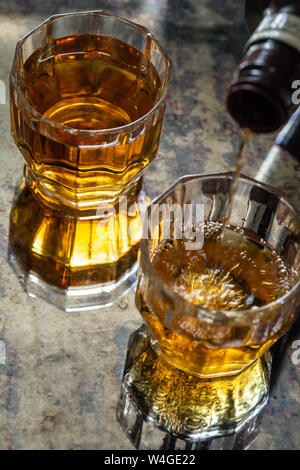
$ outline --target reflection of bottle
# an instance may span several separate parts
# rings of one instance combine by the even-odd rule
[[[300,164],[300,106],[299,106],[289,121],[279,134],[259,170],[256,176],[256,179],[262,182],[267,183],[277,188],[282,190],[295,201],[295,205],[297,204],[299,197],[299,193],[296,195],[296,189],[298,186],[300,191],[300,171],[299,174],[299,182],[295,181],[297,178],[297,168]]]
[[[300,78],[300,0],[272,0],[268,2],[269,8],[265,9],[263,19],[247,43],[245,55],[238,67],[230,87],[227,99],[227,106],[229,111],[242,127],[248,128],[255,132],[273,132],[285,123],[294,108],[292,97],[294,91],[292,87],[294,81]],[[267,2],[257,2],[261,9]],[[255,16],[253,16],[250,28],[255,22]],[[246,13],[252,11],[248,6]]]

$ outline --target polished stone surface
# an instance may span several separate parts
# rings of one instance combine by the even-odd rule
[[[6,260],[9,213],[16,184],[22,173],[23,164],[10,136],[9,105],[0,104],[0,137],[2,146],[0,157],[0,338],[6,349],[6,362],[0,353],[0,384],[0,449],[127,449],[131,448],[115,417],[125,356],[129,335],[141,322],[132,293],[113,308],[83,313],[67,314],[44,303],[26,297]],[[0,79],[7,83],[15,46],[17,39],[52,14],[70,11],[103,9],[143,24],[152,30],[161,41],[173,61],[174,68],[166,117],[158,158],[146,174],[147,192],[153,196],[164,190],[176,179],[184,174],[226,171],[233,166],[235,152],[239,144],[239,130],[226,113],[224,102],[227,88],[247,37],[241,0],[87,0],[83,3],[78,0],[9,0],[0,0]],[[297,359],[293,342],[300,339],[300,321],[277,349],[271,398],[264,415],[261,430],[253,449],[300,449],[300,365],[293,364],[292,356]],[[284,161],[275,184],[279,184],[300,208],[300,166]],[[251,176],[255,176],[272,141],[273,135],[256,138],[251,145],[245,173]]]

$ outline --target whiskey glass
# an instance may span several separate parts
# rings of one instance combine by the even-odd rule
[[[136,299],[136,304],[146,324],[133,334],[129,343],[117,415],[121,425],[135,446],[139,448],[186,448],[199,449],[228,448],[233,449],[248,448],[257,434],[261,413],[268,400],[271,364],[270,348],[287,330],[293,321],[300,299],[300,217],[293,207],[275,190],[245,176],[240,176],[229,220],[226,221],[232,173],[187,176],[180,179],[148,207],[141,250]],[[186,268],[193,269],[208,259],[210,252],[218,255],[221,264],[216,265],[217,277],[221,270],[235,265],[231,272],[239,274],[239,279],[230,279],[230,289],[234,283],[239,286],[238,295],[249,285],[254,285],[256,294],[243,296],[243,309],[231,309],[228,303],[236,299],[227,296],[222,304],[222,292],[212,293],[210,298],[227,308],[213,309],[194,302],[170,283],[170,276],[181,276]],[[205,231],[205,227],[215,227],[218,234],[225,219],[226,225],[221,244],[217,245],[213,230]],[[291,283],[285,285],[284,295],[277,288],[286,272],[293,273]],[[276,289],[276,299],[264,304],[257,299],[270,294],[270,284]],[[185,205],[190,208],[185,229],[178,230],[185,222],[180,209]],[[184,237],[192,243],[189,248],[182,251]],[[200,293],[203,299],[211,285],[203,284],[205,290]],[[206,242],[206,258],[198,254]],[[241,260],[242,271],[237,271],[237,257]],[[170,240],[176,249],[169,252]]]
[[[169,58],[153,35],[144,27],[101,11],[90,11],[52,16],[18,42],[10,76],[12,136],[25,161],[24,176],[16,195],[11,212],[9,258],[30,296],[42,298],[68,311],[93,308],[110,305],[133,286],[136,278],[138,246],[142,235],[141,215],[147,202],[142,186],[143,172],[157,154],[166,104],[171,65]]]

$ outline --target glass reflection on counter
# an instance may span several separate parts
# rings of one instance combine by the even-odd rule
[[[150,450],[170,450],[175,449],[206,450],[240,450],[249,448],[257,436],[263,409],[267,399],[270,368],[270,358],[268,354],[251,366],[246,374],[218,379],[203,379],[186,373],[169,365],[153,348],[149,339],[146,326],[143,325],[130,336],[117,413],[117,418],[122,428],[135,448]]]

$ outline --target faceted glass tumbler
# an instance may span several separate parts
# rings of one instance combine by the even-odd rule
[[[88,309],[110,304],[135,283],[137,252],[142,233],[141,215],[146,199],[142,189],[142,174],[157,154],[166,104],[171,67],[170,61],[158,42],[146,28],[121,18],[99,11],[55,15],[18,41],[10,77],[12,135],[25,161],[25,172],[11,211],[10,247],[10,259],[30,295],[42,297],[66,310]]]
[[[131,435],[128,411],[130,402],[131,413],[139,415],[139,445],[147,445],[142,434],[153,425],[196,446],[207,445],[207,440],[219,436],[234,436],[225,442],[233,442],[242,429],[248,429],[243,447],[252,440],[250,429],[256,434],[256,418],[266,403],[269,389],[270,361],[269,349],[287,330],[292,323],[300,298],[300,216],[287,201],[273,189],[244,176],[239,178],[230,218],[226,220],[232,177],[231,173],[212,175],[184,176],[149,206],[141,246],[140,264],[136,297],[136,304],[147,326],[147,339],[141,340],[141,332],[134,334],[134,345],[142,344],[137,353],[137,346],[133,347],[135,353],[127,358],[122,385],[122,399],[119,408],[118,417],[127,434]],[[203,230],[203,222],[227,223],[234,229],[258,236],[261,242],[266,242],[281,258],[286,266],[297,274],[295,281],[291,287],[283,296],[268,304],[242,310],[212,310],[191,302],[175,291],[162,278],[153,265],[153,253],[165,239],[178,240],[178,227],[185,221],[178,210],[185,205],[194,208],[201,206],[203,212],[191,211],[190,226],[194,237]],[[158,217],[152,217],[157,207],[162,214]]]

